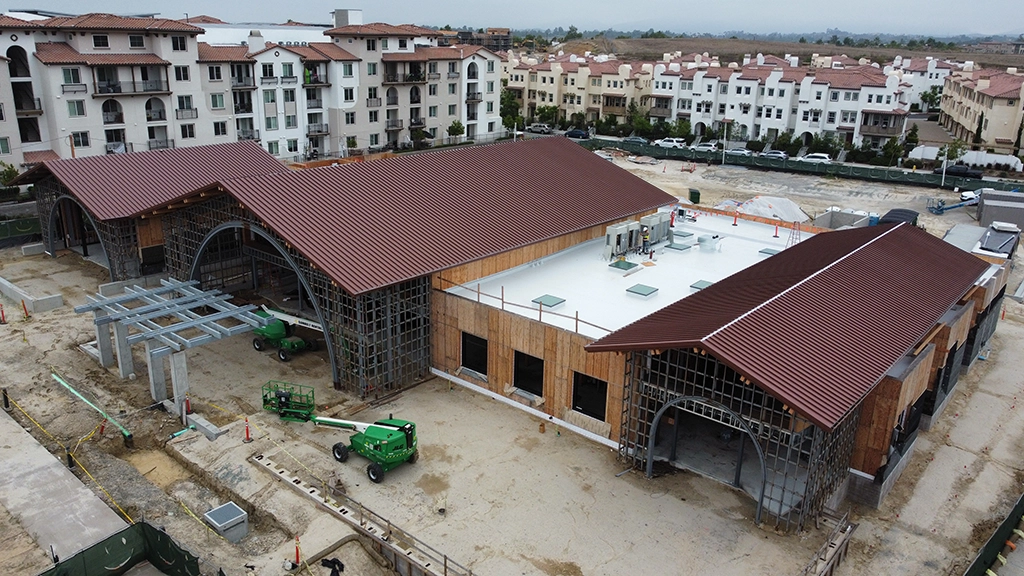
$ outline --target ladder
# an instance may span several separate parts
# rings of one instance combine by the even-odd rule
[[[789,237],[786,244],[786,248],[789,248],[801,241],[800,223],[795,221],[792,229],[791,229]]]

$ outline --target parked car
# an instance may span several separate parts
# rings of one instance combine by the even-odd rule
[[[551,134],[552,130],[551,126],[545,123],[533,123],[528,126],[525,131],[533,133],[546,134]]]
[[[763,152],[758,155],[765,158],[780,160],[786,160],[789,158],[788,154],[781,150],[771,150]]]
[[[956,164],[954,165],[947,165],[945,169],[946,176],[951,176],[973,178],[981,178],[983,174],[982,170],[972,168],[964,164]],[[936,174],[942,174],[943,170],[941,166],[932,171]]]
[[[585,130],[576,128],[578,129],[572,129],[564,133],[567,138],[580,139],[586,139],[590,138],[589,132]]]
[[[658,147],[667,148],[685,149],[687,146],[686,140],[682,138],[664,138],[653,142],[653,145]]]
[[[726,155],[740,156],[749,157],[753,155],[752,151],[746,148],[742,147],[736,147],[738,148],[733,148],[726,151]]]
[[[982,188],[972,191],[964,191],[960,193],[960,201],[969,201],[978,198],[980,198],[984,193],[995,190],[992,188]]]
[[[715,152],[719,151],[717,143],[701,143],[693,147],[693,150],[699,152]]]
[[[626,143],[630,143],[644,145],[649,145],[649,141],[645,138],[638,136],[629,136],[622,139],[622,142]]]
[[[797,160],[805,162],[816,163],[831,163],[831,158],[828,154],[824,153],[812,153],[801,157],[797,158]]]

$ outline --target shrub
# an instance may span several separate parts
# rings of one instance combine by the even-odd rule
[[[889,163],[887,158],[881,156],[877,156],[872,158],[867,161],[868,164],[874,166],[879,166],[888,167]]]
[[[754,152],[759,153],[763,151],[767,143],[759,140],[751,140],[746,142],[746,148]]]

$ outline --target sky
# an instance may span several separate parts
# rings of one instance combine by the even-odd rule
[[[428,26],[510,27],[514,29],[568,27],[574,24],[578,29],[667,30],[692,34],[742,30],[748,32],[823,32],[831,27],[854,33],[885,33],[933,36],[968,34],[1015,36],[1024,32],[1024,18],[1020,17],[1021,0],[975,0],[969,3],[958,0],[851,0],[832,2],[825,0],[561,0],[523,0],[498,2],[489,0],[339,0],[337,5],[321,2],[254,2],[250,0],[221,0],[212,4],[207,0],[36,0],[10,6],[7,10],[29,7],[66,13],[105,12],[131,14],[158,12],[161,17],[177,19],[204,13],[229,22],[263,22],[278,23],[290,20],[325,24],[331,21],[330,12],[336,8],[363,9],[363,22],[411,23]]]

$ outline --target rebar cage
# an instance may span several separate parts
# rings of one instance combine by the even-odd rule
[[[802,529],[808,520],[816,518],[847,477],[853,446],[859,407],[852,411],[831,433],[823,430],[710,354],[696,349],[631,352],[627,361],[618,457],[636,468],[643,468],[649,456],[647,448],[653,433],[656,445],[666,442],[662,437],[669,432],[661,421],[658,429],[653,429],[655,414],[670,401],[684,397],[701,397],[709,400],[705,406],[695,402],[679,402],[674,408],[683,413],[695,415],[738,430],[730,412],[713,409],[717,404],[743,419],[764,456],[765,480],[763,510],[776,528],[785,531]],[[682,454],[679,458],[684,463],[687,456]],[[756,501],[761,494],[751,494]]]

